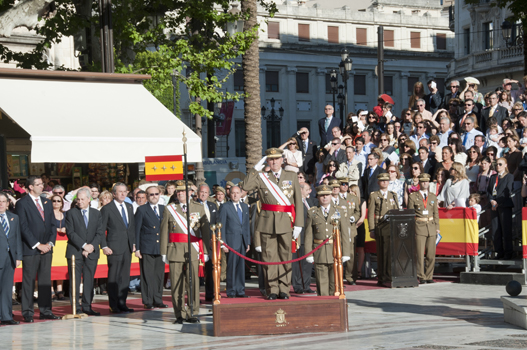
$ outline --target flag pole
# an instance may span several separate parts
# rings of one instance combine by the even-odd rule
[[[190,317],[193,318],[193,282],[191,254],[192,250],[191,243],[191,236],[190,229],[191,231],[190,214],[189,199],[188,176],[187,149],[187,144],[186,131],[184,130],[182,139],[183,143],[184,159],[184,176],[185,180],[186,200],[186,217],[188,229],[188,266],[189,284],[189,288],[188,303],[190,310]]]

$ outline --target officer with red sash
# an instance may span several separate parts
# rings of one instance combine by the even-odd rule
[[[271,148],[266,151],[266,155],[254,168],[249,170],[243,184],[243,190],[247,192],[258,190],[261,203],[261,210],[256,230],[260,233],[261,246],[256,246],[255,250],[262,253],[262,261],[267,262],[287,261],[292,259],[292,240],[298,238],[304,225],[303,205],[300,187],[296,173],[282,169],[283,160],[282,156],[283,150],[276,148]],[[264,265],[263,270],[266,283],[266,290],[269,300],[282,299],[289,299],[292,267],[290,263],[285,265]],[[270,168],[269,172],[262,172],[263,165],[266,160]]]

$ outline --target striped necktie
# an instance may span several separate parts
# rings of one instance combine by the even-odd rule
[[[39,198],[35,199],[36,205],[39,212],[42,218],[42,220],[45,220],[44,212],[43,209],[39,203],[39,199],[37,199]]]
[[[7,223],[7,221],[6,214],[1,214],[0,217],[1,224],[5,233],[7,238],[9,237],[9,227]]]
[[[157,211],[157,206],[155,206],[153,207],[154,211],[154,212],[157,218],[160,219],[160,217]]]
[[[88,226],[88,219],[86,215],[87,210],[82,210],[82,215],[83,213],[84,222],[87,229]]]

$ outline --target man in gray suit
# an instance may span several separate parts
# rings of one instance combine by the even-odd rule
[[[231,196],[231,200],[220,207],[219,216],[219,221],[222,225],[224,234],[224,240],[227,245],[244,255],[249,251],[250,245],[250,231],[249,208],[247,204],[240,202],[241,192],[239,186],[232,186],[230,192]],[[245,264],[242,258],[233,253],[229,253],[227,259],[227,297],[232,298],[239,297],[243,298],[247,297],[245,294]],[[223,247],[224,252],[228,251],[227,247]]]
[[[0,192],[0,271],[0,325],[16,325],[20,323],[12,319],[12,295],[14,272],[15,268],[21,264],[23,256],[22,251],[22,243],[18,216],[7,211],[9,204],[9,198],[4,192]]]

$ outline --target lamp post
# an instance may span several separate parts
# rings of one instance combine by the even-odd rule
[[[271,147],[276,147],[277,143],[276,140],[277,132],[275,132],[275,123],[281,121],[283,117],[284,113],[284,108],[280,107],[278,110],[278,115],[274,107],[276,102],[274,98],[271,98],[270,102],[271,106],[270,114],[266,115],[267,108],[264,106],[261,107],[261,111],[262,117],[265,120],[270,120],[271,122],[271,133],[272,131],[271,139],[271,143],[272,143]],[[266,131],[269,132],[269,130]]]
[[[336,106],[335,101],[335,97],[337,89],[338,80],[337,75],[337,71],[334,69],[332,69],[330,73],[330,80],[331,90],[333,98],[333,108],[335,109]]]
[[[513,25],[507,20],[506,20],[502,22],[501,26],[502,30],[502,34],[507,47],[513,46],[510,44],[512,44],[510,40],[511,36],[512,29]]]
[[[343,91],[339,93],[343,95],[344,99],[343,104],[344,102],[344,110],[341,109],[341,119],[343,112],[347,117],[348,111],[348,81],[350,73],[352,69],[352,61],[349,57],[349,52],[345,47],[341,52],[341,61],[339,64],[339,72],[342,78],[343,84],[344,82]]]

